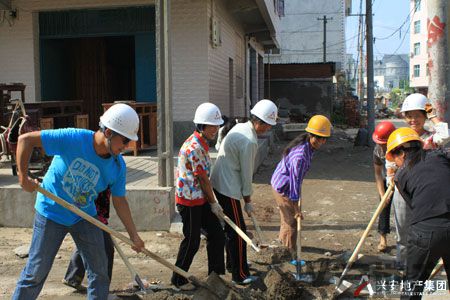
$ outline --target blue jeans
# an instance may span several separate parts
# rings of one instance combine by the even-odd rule
[[[71,226],[65,226],[54,222],[44,217],[36,212],[34,222],[34,229],[27,263],[20,276],[14,293],[11,299],[18,300],[28,300],[37,298],[41,290],[51,268],[55,257],[66,234],[70,233],[78,248],[85,263],[89,285],[87,293],[88,299],[97,299],[102,300],[107,299],[109,291],[109,281],[107,269],[107,258],[104,249],[104,244],[103,235],[101,229],[84,220],[82,220]]]

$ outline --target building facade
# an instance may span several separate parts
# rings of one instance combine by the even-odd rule
[[[351,9],[351,1],[343,0],[307,0],[303,1],[291,0],[285,0],[284,7],[284,13],[280,21],[279,50],[270,51],[265,55],[266,71],[266,97],[273,99],[276,103],[287,110],[298,111],[295,119],[300,120],[319,113],[330,116],[336,101],[336,73],[344,74],[346,65],[345,20]],[[325,36],[324,30],[326,26]]]
[[[324,16],[326,16],[326,62],[334,62],[339,70],[344,69],[346,60],[345,26],[346,14],[351,7],[351,1],[341,0],[308,0],[304,1],[290,0],[285,0],[285,11],[283,16],[280,21],[280,51],[272,52],[270,59],[270,64],[309,63],[323,63],[324,43]]]
[[[26,85],[26,102],[57,100],[63,101],[84,100],[87,112],[92,115],[92,120],[97,120],[102,111],[101,103],[119,100],[135,100],[141,102],[156,102],[156,57],[154,0],[131,0],[127,1],[109,0],[66,0],[62,1],[48,0],[13,0],[5,10],[16,11],[16,17],[8,17],[0,27],[0,83],[21,82]],[[278,1],[266,0],[245,1],[207,0],[171,0],[170,18],[172,87],[174,131],[174,146],[178,146],[193,128],[192,121],[195,109],[202,102],[212,102],[217,104],[225,115],[243,116],[248,114],[252,102],[262,99],[264,91],[263,76],[264,72],[263,57],[265,50],[276,46],[279,26]],[[90,123],[95,127],[98,121]]]
[[[428,63],[427,42],[428,37],[427,30],[427,0],[411,0],[410,3],[411,18],[410,27],[410,71],[409,69],[410,77],[410,86],[421,92],[426,94],[428,89],[429,75],[427,61]]]

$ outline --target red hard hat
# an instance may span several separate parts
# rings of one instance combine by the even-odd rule
[[[382,122],[381,122],[376,126],[372,136],[373,141],[378,144],[386,144],[388,139],[390,135],[396,129],[394,125],[394,124],[388,121],[384,121]]]

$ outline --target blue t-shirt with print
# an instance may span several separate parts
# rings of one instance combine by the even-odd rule
[[[112,196],[120,197],[125,196],[126,169],[125,162],[120,154],[115,160],[113,157],[103,158],[96,154],[94,147],[94,132],[89,130],[70,128],[54,130],[41,130],[41,138],[43,147],[47,155],[54,155],[52,162],[43,180],[42,187],[48,191],[62,198],[92,216],[96,216],[95,200],[99,193],[110,187]],[[36,201],[35,208],[41,215],[55,222],[66,226],[70,226],[78,222],[82,218],[38,192]]]

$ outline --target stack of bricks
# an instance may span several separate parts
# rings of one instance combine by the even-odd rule
[[[348,98],[344,100],[344,114],[346,122],[347,125],[352,126],[359,126],[360,116],[358,109],[358,101],[352,98]]]

